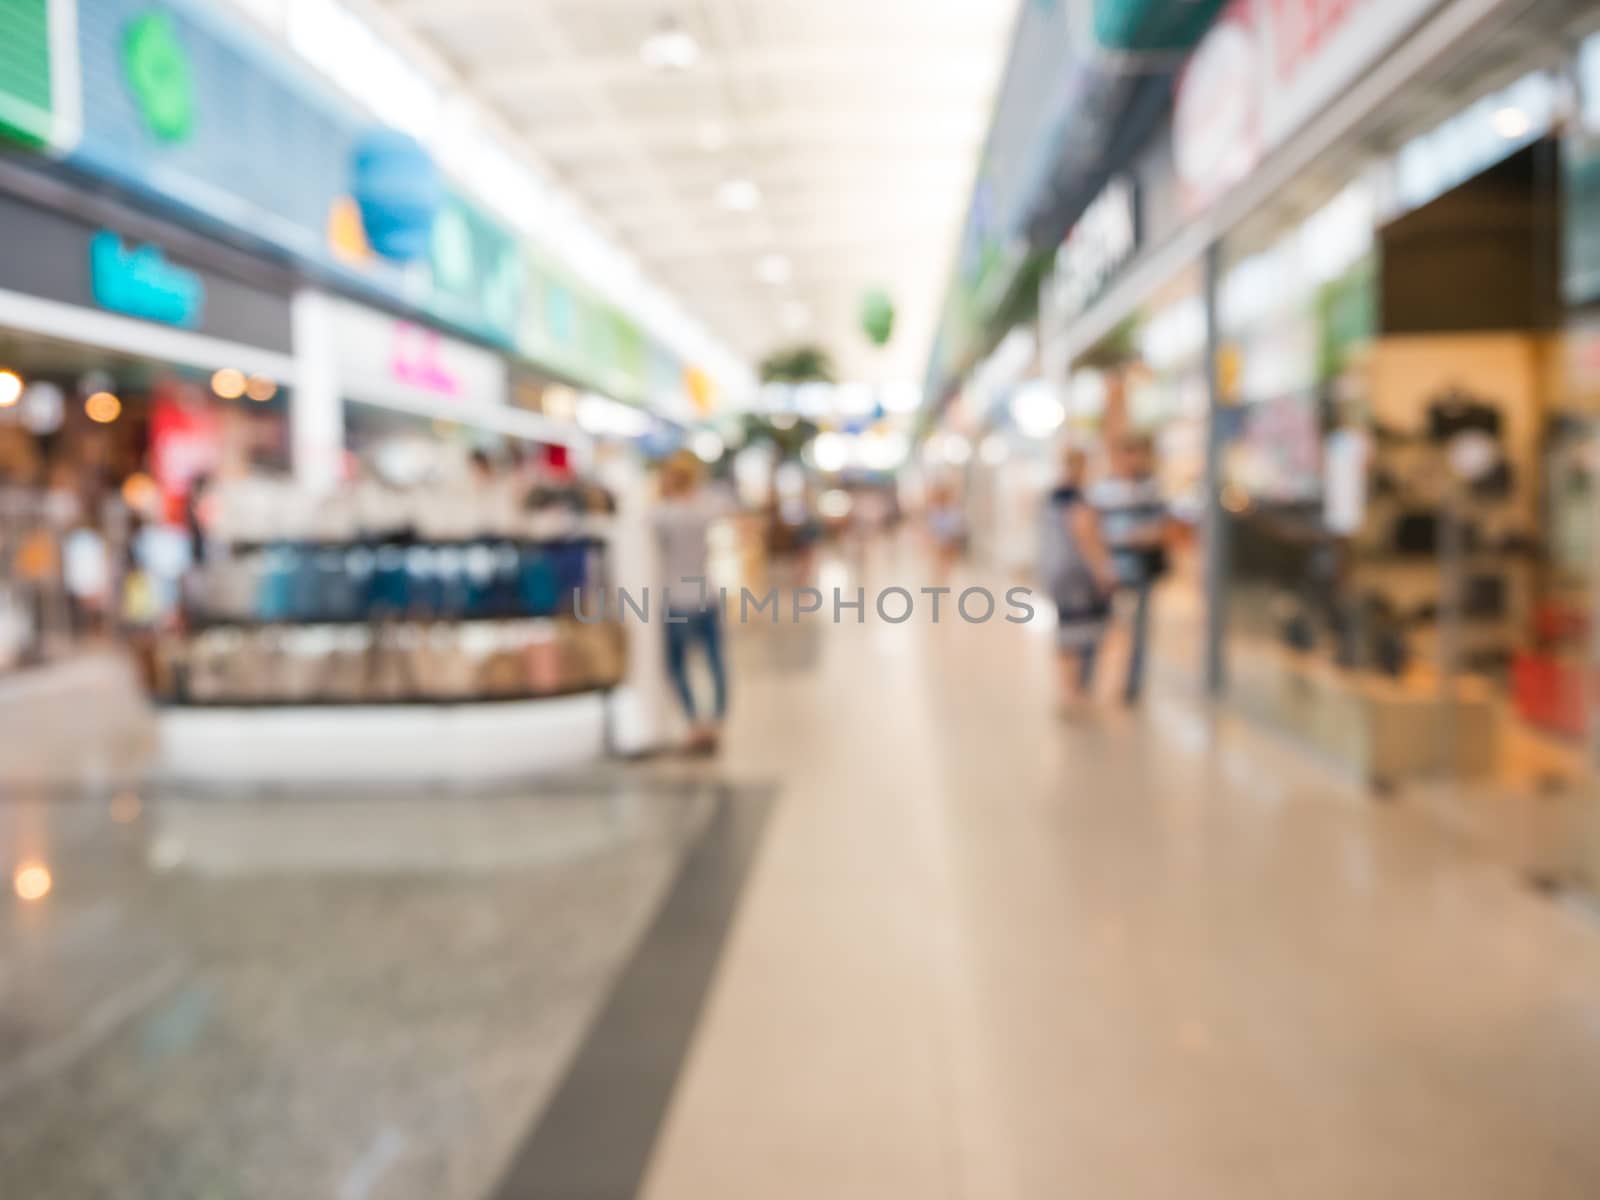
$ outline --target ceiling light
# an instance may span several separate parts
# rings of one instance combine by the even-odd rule
[[[701,430],[695,434],[691,440],[691,447],[696,456],[702,461],[708,464],[716,463],[722,456],[725,450],[725,443],[722,437],[713,430]]]
[[[700,48],[693,36],[673,19],[668,17],[640,44],[640,60],[653,69],[664,71],[680,71],[689,69],[699,60]]]
[[[782,254],[766,254],[758,261],[756,267],[757,278],[763,282],[774,286],[786,284],[792,279],[793,269],[790,260]]]
[[[707,120],[701,123],[697,133],[697,142],[701,149],[708,153],[716,153],[726,148],[728,141],[727,131],[720,122],[713,120]]]
[[[811,314],[807,305],[799,301],[791,301],[783,306],[782,313],[782,320],[785,328],[791,331],[803,330],[809,326],[811,319]]]
[[[634,406],[621,403],[593,393],[584,393],[576,403],[576,422],[582,430],[597,436],[608,436],[626,439],[640,437],[649,432],[651,422],[648,414]]]
[[[1492,118],[1493,127],[1496,133],[1505,140],[1515,140],[1526,136],[1531,128],[1531,120],[1523,110],[1514,106],[1505,106],[1496,110]]]
[[[858,441],[856,456],[861,466],[871,471],[884,472],[894,470],[904,463],[910,452],[909,438],[902,432],[882,432],[863,435]]]
[[[743,178],[734,178],[724,181],[718,188],[716,194],[717,205],[728,211],[745,212],[755,210],[761,204],[761,191],[753,181]]]
[[[9,371],[0,371],[0,408],[9,408],[15,405],[21,398],[23,391],[23,383],[21,379],[16,373]]]
[[[882,392],[882,403],[887,413],[911,413],[916,411],[922,406],[922,391],[916,384],[909,381],[901,381],[887,385]]]
[[[839,385],[835,390],[834,399],[836,409],[842,414],[848,416],[864,416],[873,412],[876,406],[876,399],[871,388],[863,383],[852,382]]]
[[[1051,436],[1065,421],[1066,411],[1050,382],[1043,380],[1031,380],[1019,386],[1010,403],[1010,413],[1017,427],[1026,437],[1041,439]]]
[[[810,448],[810,456],[814,465],[819,471],[830,474],[840,472],[848,465],[851,455],[851,444],[841,433],[826,432],[818,435],[813,441]]]

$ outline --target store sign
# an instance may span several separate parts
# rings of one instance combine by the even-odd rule
[[[7,0],[0,7],[0,24],[4,29],[4,69],[0,71],[0,137],[9,138],[31,145],[46,144],[50,139],[55,121],[54,77],[50,51],[52,8],[51,0]]]
[[[443,338],[437,331],[407,322],[398,322],[393,329],[390,362],[391,375],[395,381],[411,388],[453,398],[461,395],[463,388],[462,378],[447,364],[442,350]]]
[[[1179,178],[1182,208],[1191,213],[1199,211],[1248,174],[1259,160],[1262,150],[1258,80],[1262,72],[1261,54],[1250,0],[1241,0],[1228,9],[1191,58],[1181,78],[1173,116],[1174,163]]]
[[[1379,62],[1440,0],[1234,0],[1194,53],[1180,80],[1173,118],[1176,162],[1190,213],[1204,209],[1248,174],[1265,154],[1294,134]]]
[[[498,354],[445,336],[435,330],[344,301],[329,301],[341,388],[346,400],[405,408],[408,401],[436,405],[443,400],[464,410],[498,407],[506,402],[508,385],[506,364]]]
[[[102,230],[90,240],[91,285],[95,301],[103,308],[157,322],[189,328],[200,325],[204,312],[206,290],[198,274],[168,262],[160,248],[150,244],[127,248],[117,233]]]
[[[1184,3],[1170,3],[1163,0],[1090,0],[1089,6],[1095,43],[1104,50],[1122,53],[1167,53],[1188,49],[1204,33],[1221,4],[1221,0],[1188,0]]]
[[[1136,188],[1131,180],[1121,177],[1108,184],[1084,212],[1059,249],[1047,299],[1050,316],[1054,322],[1068,321],[1083,311],[1099,295],[1121,267],[1131,259],[1139,245],[1139,228]]]

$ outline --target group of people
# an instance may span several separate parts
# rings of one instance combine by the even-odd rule
[[[1141,698],[1149,636],[1150,603],[1153,586],[1167,571],[1170,521],[1166,504],[1154,473],[1154,447],[1147,435],[1128,434],[1110,445],[1105,476],[1091,481],[1091,455],[1081,446],[1069,446],[1063,454],[1061,479],[1040,509],[1039,577],[1058,609],[1057,640],[1064,714],[1079,713],[1093,695],[1097,665],[1118,594],[1126,595],[1129,648],[1122,700],[1131,707]]]
[[[1061,480],[1042,504],[1038,578],[1058,608],[1058,642],[1063,708],[1068,715],[1081,711],[1093,695],[1097,664],[1116,608],[1126,610],[1129,652],[1121,699],[1130,706],[1140,700],[1146,664],[1152,589],[1167,571],[1171,518],[1155,474],[1154,445],[1146,435],[1128,434],[1110,442],[1103,471],[1097,479],[1089,451],[1073,445],[1063,453]],[[700,753],[714,753],[729,701],[721,615],[710,601],[708,537],[712,525],[731,510],[705,483],[703,466],[687,451],[666,460],[659,474],[659,500],[652,518],[663,578],[667,581],[665,645],[669,675],[691,729],[687,749]],[[690,681],[689,663],[696,650],[703,655],[712,681],[711,704],[701,703]],[[936,506],[937,513],[955,512],[953,499]],[[935,535],[951,530],[936,526]]]

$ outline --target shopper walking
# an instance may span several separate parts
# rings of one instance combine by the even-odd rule
[[[688,749],[698,753],[714,753],[727,709],[728,689],[720,616],[709,578],[709,534],[711,526],[728,510],[704,485],[702,464],[694,454],[682,450],[667,460],[660,472],[660,502],[654,515],[654,527],[661,559],[664,594],[664,623],[668,669],[691,729]],[[710,717],[702,717],[689,673],[690,655],[697,645],[703,653],[714,686]]]
[[[940,583],[946,582],[964,552],[966,540],[966,527],[963,511],[954,488],[948,484],[939,484],[930,491],[927,508],[927,528],[933,544],[936,575]]]
[[[1130,707],[1141,698],[1149,640],[1150,605],[1153,588],[1167,570],[1168,509],[1155,476],[1154,448],[1149,436],[1129,433],[1116,442],[1111,453],[1111,475],[1090,489],[1089,501],[1099,513],[1120,589],[1130,597],[1128,666],[1123,698]]]
[[[1100,517],[1086,497],[1088,456],[1081,448],[1069,447],[1063,455],[1061,482],[1048,494],[1040,512],[1039,574],[1058,610],[1057,652],[1060,669],[1062,712],[1070,716],[1082,709],[1092,692],[1096,664],[1110,613],[1110,601],[1116,582],[1112,559],[1102,535]]]

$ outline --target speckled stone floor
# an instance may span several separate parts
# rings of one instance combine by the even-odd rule
[[[8,906],[0,933],[0,1168],[1,1192],[37,1200],[263,1200],[309,1197],[477,1200],[487,1192],[558,1078],[717,799],[694,781],[649,785],[631,777],[513,796],[226,799],[141,795],[136,817],[126,791],[14,799],[0,808],[0,843],[17,859],[26,845],[51,865],[55,891],[41,904]]]

